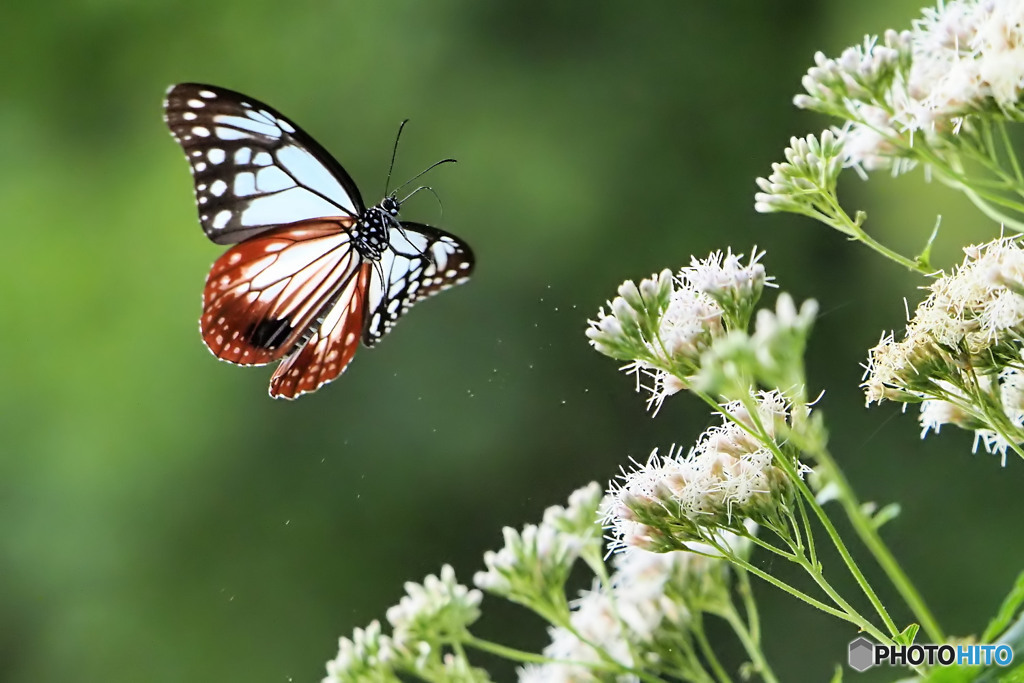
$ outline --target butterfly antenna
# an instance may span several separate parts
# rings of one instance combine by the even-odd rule
[[[456,163],[456,160],[452,158],[448,158],[436,162],[417,174],[395,189],[394,192],[396,193],[429,171],[438,166],[447,163]]]
[[[394,144],[393,151],[386,180],[384,196],[387,196],[389,184],[396,158],[400,137],[405,126],[409,119],[405,119],[400,124]]]
[[[443,217],[443,204],[441,201],[439,196],[433,188],[429,186],[420,186],[411,192],[399,202],[403,204],[409,199],[420,191],[425,190],[431,193],[437,201],[441,210],[441,217]]]

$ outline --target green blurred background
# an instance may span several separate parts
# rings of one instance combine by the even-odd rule
[[[467,583],[505,526],[538,521],[544,508],[590,480],[607,481],[630,457],[644,459],[653,447],[689,443],[711,420],[702,404],[680,395],[652,420],[615,363],[589,350],[585,322],[621,282],[723,247],[767,249],[766,266],[796,298],[816,297],[823,311],[810,349],[811,393],[824,389],[834,452],[865,499],[902,502],[903,514],[885,533],[950,633],[978,633],[1024,562],[1019,536],[1021,463],[970,453],[971,436],[955,431],[921,442],[915,419],[891,404],[865,411],[858,385],[867,348],[904,320],[904,296],[917,303],[921,281],[804,218],[753,213],[754,179],[780,158],[788,136],[819,130],[825,122],[789,104],[816,49],[832,54],[888,27],[907,27],[920,6],[913,2],[636,3],[462,2],[13,2],[0,9],[0,187],[3,374],[0,389],[0,679],[7,681],[318,681],[340,635],[379,617],[402,595],[402,585],[450,563]],[[425,193],[405,207],[406,217],[439,224],[471,242],[480,260],[474,281],[417,308],[377,350],[362,350],[343,379],[292,404],[267,398],[268,369],[239,369],[214,360],[196,332],[201,289],[208,266],[221,252],[198,228],[186,163],[161,122],[160,100],[169,84],[186,80],[212,82],[262,98],[297,121],[341,160],[371,202],[379,198],[397,122],[410,116],[395,175],[404,179],[446,155],[460,161],[430,174],[445,211]],[[939,212],[945,216],[934,262],[948,267],[964,242],[988,240],[999,229],[919,172],[899,179],[847,180],[842,189],[850,208],[865,208],[873,234],[903,252],[916,253]],[[768,652],[783,680],[826,680],[855,631],[761,585]],[[540,623],[513,607],[487,600],[481,633],[529,649],[547,642]],[[796,579],[791,570],[758,556],[760,565]],[[721,649],[734,666],[742,659],[728,639]],[[891,671],[857,677],[861,681],[893,679]]]

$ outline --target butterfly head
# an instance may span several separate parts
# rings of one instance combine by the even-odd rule
[[[382,199],[378,206],[381,210],[393,218],[397,218],[400,208],[400,201],[393,195],[389,195]]]

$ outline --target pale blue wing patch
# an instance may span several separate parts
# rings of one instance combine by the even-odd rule
[[[275,227],[304,220],[343,216],[360,216],[364,209],[358,190],[343,168],[317,143],[294,124],[268,106],[244,95],[212,86],[181,84],[170,89],[165,104],[165,117],[174,136],[184,149],[193,174],[196,200],[201,224],[209,238],[218,243],[237,242]]]

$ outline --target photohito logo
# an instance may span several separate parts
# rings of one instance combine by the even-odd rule
[[[1012,663],[1014,655],[1012,648],[1005,644],[965,644],[955,645],[913,644],[908,646],[900,645],[882,645],[874,643],[864,637],[860,637],[850,643],[848,661],[850,667],[859,672],[884,663],[891,666],[922,665],[995,665],[1006,667]]]

